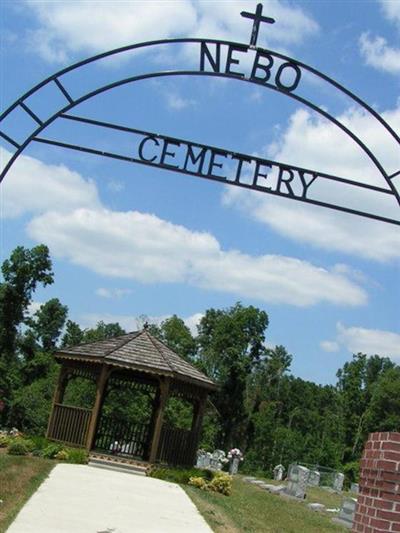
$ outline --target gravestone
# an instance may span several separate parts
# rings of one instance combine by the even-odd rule
[[[344,478],[344,474],[339,472],[338,471],[335,475],[333,482],[333,489],[338,492],[341,492],[343,488]]]
[[[320,482],[321,475],[319,471],[317,470],[311,470],[309,475],[308,484],[309,486],[313,486],[315,487],[319,486]]]
[[[294,464],[290,466],[289,472],[288,485],[283,493],[283,494],[300,499],[304,499],[306,495],[306,489],[309,476],[310,470],[306,467]]]
[[[209,468],[213,470],[219,471],[223,469],[222,468],[223,464],[227,462],[226,453],[222,450],[215,450],[212,454],[210,458],[210,464]]]
[[[333,519],[333,523],[339,524],[351,530],[353,523],[355,515],[355,511],[357,502],[357,499],[353,498],[345,498],[342,503],[342,505],[338,517]]]
[[[208,469],[210,468],[210,464],[211,454],[208,452],[203,451],[205,450],[199,450],[197,456],[197,458],[196,467],[202,469]]]
[[[359,484],[357,483],[351,483],[350,492],[357,494],[359,493]]]
[[[230,460],[229,471],[230,475],[234,475],[238,473],[238,471],[240,460],[238,457],[235,457]]]
[[[283,465],[279,464],[278,466],[277,464],[273,470],[274,480],[279,481],[281,481],[283,478],[284,473],[285,469]]]

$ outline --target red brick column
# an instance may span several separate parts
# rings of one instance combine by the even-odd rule
[[[360,488],[352,531],[359,533],[400,532],[400,433],[391,432],[371,433],[366,444],[361,462],[360,479],[359,486]]]

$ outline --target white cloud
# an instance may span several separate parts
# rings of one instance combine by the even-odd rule
[[[31,317],[32,316],[38,311],[43,304],[43,302],[32,301],[29,305],[27,309],[27,315]]]
[[[40,27],[30,34],[30,48],[41,54],[44,59],[53,62],[64,62],[71,56],[81,53],[94,53],[108,50],[133,43],[180,36],[193,37],[213,37],[249,43],[252,22],[240,16],[241,10],[252,11],[256,5],[245,0],[233,0],[218,2],[182,0],[166,1],[107,1],[82,0],[78,2],[64,1],[27,0],[26,5],[36,17]],[[260,30],[259,45],[274,42],[284,46],[300,42],[318,31],[318,24],[301,8],[276,0],[268,0],[268,15],[276,18],[277,23]]]
[[[361,54],[367,64],[381,70],[394,74],[400,73],[400,48],[395,48],[389,45],[386,39],[380,36],[374,37],[367,32],[364,32],[359,39]]]
[[[118,180],[109,180],[107,184],[107,189],[114,193],[118,193],[125,189],[125,184],[122,182]]]
[[[133,291],[131,289],[117,288],[98,288],[95,292],[96,295],[103,298],[114,299],[119,299],[127,295],[132,294]]]
[[[197,336],[198,330],[197,332],[197,327],[199,324],[204,315],[204,313],[196,313],[184,319],[183,319],[186,325],[189,329],[191,332],[193,336]]]
[[[364,32],[360,37],[359,42],[361,55],[364,59],[366,64],[378,69],[392,74],[396,74],[400,72],[400,48],[391,46],[383,36],[371,36],[369,32]],[[381,7],[384,15],[388,20],[395,24],[400,32],[400,2],[393,0],[380,0]]]
[[[244,254],[236,250],[223,250],[215,237],[208,233],[195,232],[161,219],[156,216],[132,211],[120,212],[107,209],[101,205],[95,184],[62,165],[47,165],[31,157],[23,155],[2,187],[3,215],[10,217],[32,212],[35,216],[27,225],[28,234],[36,240],[48,244],[52,254],[106,276],[136,280],[143,283],[182,283],[210,290],[227,292],[241,298],[252,298],[266,302],[281,303],[298,306],[311,306],[325,301],[332,304],[356,306],[365,304],[368,296],[357,280],[352,280],[352,275],[337,266],[327,269],[290,257],[274,255],[253,256]],[[116,292],[108,292],[107,296],[117,296]],[[106,297],[106,291],[101,290],[101,296]]]
[[[298,242],[305,242],[322,249],[343,252],[380,261],[389,261],[400,257],[400,232],[397,227],[351,215],[295,202],[258,193],[240,190],[230,187],[225,190],[223,200],[225,205],[235,207],[281,234]],[[316,118],[307,111],[299,110],[292,115],[287,128],[281,135],[277,142],[265,149],[261,155],[280,161],[345,177],[361,182],[384,186],[385,182],[380,178],[369,160],[337,127],[325,120]],[[381,196],[363,190],[350,192],[348,187],[340,185],[333,187],[323,182],[317,188],[317,181],[314,189],[318,194],[313,197],[356,208],[399,219],[399,207],[391,197],[387,200]],[[393,172],[399,168],[398,152],[385,142],[385,138],[376,122],[350,109],[339,118],[356,131],[363,132],[363,136],[371,147]],[[400,107],[383,113],[384,118],[396,129],[400,129]]]
[[[175,111],[179,111],[187,108],[192,106],[196,104],[195,100],[184,98],[174,93],[169,93],[165,95],[167,99],[167,104],[169,108]]]
[[[324,351],[329,352],[337,352],[339,349],[339,345],[337,342],[333,341],[329,341],[325,340],[327,341],[321,341],[320,346]]]
[[[77,172],[72,171],[63,165],[51,165],[45,164],[39,160],[25,155],[21,155],[11,168],[7,177],[0,185],[0,190],[2,206],[2,218],[14,218],[27,213],[38,213],[54,209],[61,213],[80,206],[95,208],[100,205],[96,186],[93,181],[82,178]],[[8,151],[0,146],[0,159],[3,165],[8,161],[11,155]]]
[[[323,302],[354,306],[366,304],[367,296],[364,290],[341,273],[318,267],[308,262],[289,257],[273,255],[251,256],[234,250],[224,251],[216,239],[208,233],[194,232],[151,215],[137,212],[115,212],[108,210],[78,209],[67,214],[50,212],[34,218],[28,225],[29,235],[36,240],[46,243],[54,254],[103,275],[136,280],[143,283],[185,283],[206,289],[227,292],[243,298],[254,298],[265,302],[282,303],[299,306],[309,306]]]
[[[385,15],[388,19],[389,20],[395,23],[400,26],[400,3],[396,0],[380,0],[381,6]]]
[[[370,355],[376,354],[382,356],[387,356],[400,361],[400,334],[389,331],[374,329],[369,329],[361,327],[347,327],[338,322],[337,327],[337,341],[346,347],[350,352],[355,353],[361,352]]]

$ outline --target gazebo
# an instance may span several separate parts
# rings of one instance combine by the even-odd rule
[[[86,447],[88,451],[106,454],[116,454],[128,458],[154,463],[159,462],[177,465],[193,465],[200,435],[203,415],[208,394],[217,388],[214,382],[156,338],[145,329],[105,340],[65,348],[56,352],[55,358],[61,366],[47,431],[47,438],[74,446]],[[103,406],[109,391],[122,391],[129,388],[148,396],[150,403],[149,418],[145,424],[117,423],[103,412]],[[97,385],[93,406],[89,408],[64,403],[66,387],[73,378],[87,378]],[[192,417],[190,429],[171,427],[164,423],[164,411],[169,398],[181,398],[192,406]]]

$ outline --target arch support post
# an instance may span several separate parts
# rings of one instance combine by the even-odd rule
[[[88,430],[86,441],[86,448],[89,452],[92,448],[94,443],[95,435],[97,427],[99,415],[103,402],[104,394],[110,372],[110,370],[107,365],[103,365],[100,373],[97,378],[97,385],[95,401],[92,411],[91,417]]]
[[[159,391],[156,400],[156,407],[154,419],[154,426],[153,433],[150,450],[149,459],[149,463],[155,463],[157,459],[157,454],[159,446],[160,440],[165,407],[169,396],[170,378],[165,378],[160,380]]]

